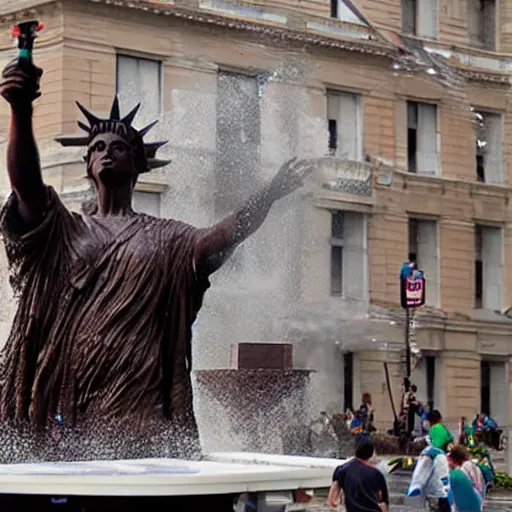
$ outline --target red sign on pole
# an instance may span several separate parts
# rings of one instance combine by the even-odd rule
[[[425,301],[425,279],[421,271],[414,270],[411,276],[403,277],[401,280],[401,305],[405,308],[415,308],[424,305]]]

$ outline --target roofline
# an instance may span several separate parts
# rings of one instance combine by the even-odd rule
[[[395,60],[400,52],[411,53],[409,50],[391,42],[386,38],[380,42],[365,40],[345,39],[312,32],[301,31],[287,27],[281,27],[269,22],[263,22],[206,11],[202,12],[181,6],[157,4],[144,0],[81,0],[91,4],[99,4],[147,12],[162,16],[167,16],[195,23],[215,26],[235,31],[250,33],[262,36],[267,36],[291,43],[299,43],[327,49],[347,51],[357,53],[382,57]],[[473,68],[450,65],[453,70],[468,80],[505,85],[511,83],[510,75],[506,73],[485,71]],[[39,9],[52,4],[57,4],[60,0],[19,0],[17,11],[6,12],[5,8],[0,10],[0,22],[12,22],[24,18],[29,14],[35,14]],[[374,30],[370,27],[370,31],[379,34]]]

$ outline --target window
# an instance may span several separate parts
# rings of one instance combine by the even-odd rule
[[[503,264],[503,237],[501,228],[490,227],[477,225],[475,227],[475,275],[474,304],[476,309],[480,308],[501,311],[502,307],[502,286]]]
[[[127,56],[117,55],[117,92],[120,102],[121,114],[125,114],[132,110],[137,103],[141,102],[141,108],[137,116],[137,124],[142,126],[151,122],[159,117],[161,110],[161,63],[155,60],[143,59]]]
[[[438,8],[437,4],[437,0],[402,0],[402,31],[406,34],[416,35],[420,37],[429,38],[433,39],[437,38],[437,12]]]
[[[480,364],[481,390],[481,405],[480,409],[481,413],[489,415],[491,414],[490,407],[490,362],[486,361],[481,361]]]
[[[366,218],[364,214],[348,211],[334,211],[331,215],[331,295],[354,300],[365,300],[367,296],[367,247]]]
[[[344,218],[344,212],[340,211],[337,211],[332,213],[331,238],[331,295],[336,296],[341,296],[343,289],[343,252]]]
[[[359,24],[366,24],[364,19],[356,8],[352,5],[348,4],[343,0],[330,0],[330,14],[332,18],[338,19],[345,22]]]
[[[409,172],[435,175],[439,173],[438,136],[437,129],[437,105],[423,103],[407,102],[407,148],[408,168]]]
[[[480,365],[480,379],[481,412],[489,415],[500,425],[506,425],[508,420],[508,380],[505,362],[481,360]]]
[[[133,206],[136,212],[143,213],[157,217],[160,217],[161,197],[159,193],[149,192],[143,192],[135,190],[133,196]]]
[[[433,411],[435,403],[435,379],[436,357],[434,356],[425,356],[426,365],[426,369],[427,399],[427,403],[429,411]]]
[[[483,271],[482,258],[482,227],[477,225],[475,227],[475,270],[474,301],[474,306],[477,310],[483,307],[483,276],[482,269]]]
[[[425,303],[431,306],[438,307],[439,299],[439,264],[437,228],[437,222],[409,219],[409,246],[408,250],[409,260],[417,263],[417,268],[423,271],[426,279],[426,292]]]
[[[354,357],[352,352],[348,352],[343,355],[344,361],[344,372],[343,376],[344,382],[344,407],[343,411],[349,409],[353,410],[353,398],[354,388],[353,384],[354,376]]]
[[[417,387],[417,396],[420,402],[425,404],[427,411],[433,411],[436,399],[436,383],[439,389],[439,385],[436,381],[436,375],[437,357],[434,355],[424,355],[415,367],[412,373],[412,381]]]
[[[416,220],[410,218],[408,226],[408,253],[409,251],[408,257],[408,261],[417,263],[418,249],[418,224]]]
[[[477,180],[482,182],[496,184],[505,184],[503,153],[503,118],[501,114],[479,111],[475,113],[477,125],[476,144],[476,168]]]
[[[360,95],[348,93],[329,91],[327,94],[327,108],[329,139],[328,146],[330,155],[355,161],[361,161],[363,157],[363,146],[362,141],[363,135],[361,113],[361,100]]]
[[[331,12],[331,17],[334,18],[338,18],[338,5],[339,1],[337,0],[331,0],[331,6],[330,4]]]
[[[480,48],[494,50],[496,45],[496,0],[468,0],[468,28],[470,45]]]

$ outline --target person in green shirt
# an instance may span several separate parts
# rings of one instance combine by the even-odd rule
[[[429,415],[428,419],[430,423],[430,427],[429,436],[432,446],[440,449],[444,451],[448,451],[449,447],[454,441],[453,435],[450,432],[442,422],[442,418],[441,413],[437,410],[433,410]]]

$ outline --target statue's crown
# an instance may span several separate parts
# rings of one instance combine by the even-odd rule
[[[125,125],[127,129],[135,130],[140,135],[141,139],[157,124],[158,120],[155,120],[145,127],[138,131],[133,128],[132,123],[140,107],[140,103],[125,116],[121,119],[118,98],[116,95],[112,104],[109,118],[105,119],[97,117],[78,102],[76,103],[90,125],[88,125],[78,120],[78,126],[88,134],[86,135],[64,136],[59,136],[55,140],[65,147],[81,147],[88,146],[94,133],[94,128],[101,123],[121,123]],[[156,158],[156,154],[157,150],[169,141],[159,141],[157,142],[143,143],[147,164],[147,171],[167,165],[171,161]]]

